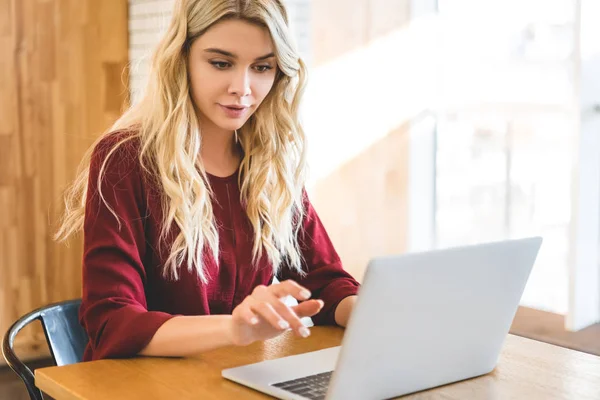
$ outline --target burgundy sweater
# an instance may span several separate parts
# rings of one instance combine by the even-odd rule
[[[241,203],[237,174],[224,178],[209,175],[210,184],[214,192],[212,203],[219,234],[220,246],[218,265],[211,256],[205,256],[205,270],[210,278],[208,284],[203,284],[195,274],[182,265],[178,281],[163,277],[162,270],[168,256],[175,233],[173,228],[167,240],[159,241],[162,224],[161,196],[159,188],[142,168],[137,158],[139,149],[136,140],[129,141],[110,156],[102,182],[102,194],[119,217],[121,227],[99,197],[97,183],[100,167],[115,139],[114,135],[105,139],[96,147],[91,161],[84,224],[83,299],[80,311],[80,321],[90,338],[84,354],[84,361],[134,356],[146,346],[160,326],[175,315],[201,315],[230,314],[258,284],[269,285],[273,277],[272,268],[265,255],[256,263],[252,263],[253,230]],[[344,298],[357,293],[359,285],[342,267],[340,260],[316,212],[306,197],[306,212],[299,240],[306,275],[302,277],[288,267],[282,266],[278,280],[293,279],[313,292],[313,297],[324,300],[325,306],[313,319],[315,324],[335,324],[334,315],[338,303]]]

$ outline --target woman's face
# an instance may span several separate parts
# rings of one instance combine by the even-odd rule
[[[212,26],[191,45],[188,68],[191,85],[191,93],[202,129],[213,129],[231,131],[239,129],[257,109],[268,94],[274,83],[277,69],[274,47],[268,29],[240,20],[224,20]]]

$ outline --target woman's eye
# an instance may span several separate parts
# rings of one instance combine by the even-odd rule
[[[255,67],[256,70],[261,73],[266,72],[269,70],[270,70],[273,68],[269,65],[259,65]]]
[[[227,62],[219,61],[211,61],[210,63],[216,68],[222,70],[227,68],[231,65]]]

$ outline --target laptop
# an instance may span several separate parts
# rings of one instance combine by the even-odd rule
[[[305,400],[309,399],[350,400],[387,399],[486,374],[494,369],[542,242],[541,237],[536,237],[371,259],[368,265],[354,310],[345,332],[341,346],[223,370],[222,377],[284,400]]]

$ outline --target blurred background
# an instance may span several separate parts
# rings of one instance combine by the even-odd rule
[[[370,257],[541,234],[545,240],[510,332],[600,355],[600,53],[600,2],[591,0],[286,0],[292,29],[310,73],[302,114],[309,141],[310,195],[347,269],[360,280]],[[68,248],[51,240],[65,185],[72,179],[83,152],[118,116],[124,107],[139,100],[147,78],[149,58],[169,21],[173,0],[0,0],[0,313],[0,332],[4,333],[13,320],[41,305],[81,296],[81,243],[73,239]],[[33,360],[48,357],[42,330],[31,329],[18,337],[20,354]]]

